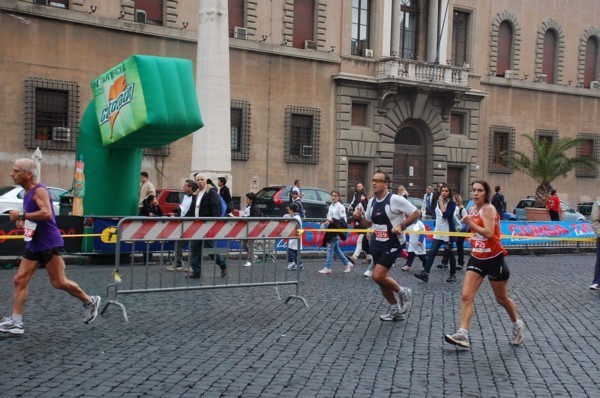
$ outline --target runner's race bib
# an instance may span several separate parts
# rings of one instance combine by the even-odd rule
[[[25,220],[24,223],[24,241],[31,241],[37,227],[37,223],[29,220]]]
[[[377,241],[387,241],[389,238],[389,234],[387,229],[387,225],[373,224],[374,234]]]

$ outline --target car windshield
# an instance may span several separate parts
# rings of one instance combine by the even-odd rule
[[[14,186],[2,186],[4,187],[0,187],[0,196],[4,195],[9,192],[15,188]]]

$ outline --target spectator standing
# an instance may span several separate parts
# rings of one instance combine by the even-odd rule
[[[368,202],[368,194],[365,192],[363,183],[357,183],[355,186],[355,192],[352,200],[350,204],[350,211],[353,212],[359,207],[365,212]],[[368,258],[370,257],[368,243],[368,239],[365,239],[366,233],[358,233],[357,236],[357,240],[356,244],[355,251],[351,257],[353,261],[357,260],[361,252],[364,250]],[[360,228],[357,224],[354,226]]]
[[[596,237],[596,259],[594,277],[592,285],[590,287],[591,290],[600,290],[600,196],[594,203],[592,208],[590,220],[591,225],[595,233]]]
[[[456,237],[457,257],[457,270],[462,270],[464,266],[464,246],[465,236]],[[461,220],[468,214],[464,205],[462,196],[459,194],[455,194],[454,199],[457,208],[456,211],[458,219]],[[466,223],[460,232],[467,232],[468,227],[467,228]]]
[[[456,282],[456,260],[454,256],[453,249],[454,238],[444,234],[434,234],[433,240],[424,270],[418,274],[414,274],[415,277],[425,282],[428,282],[430,271],[436,255],[443,244],[445,248],[445,254],[448,258],[450,263],[450,275],[446,282]],[[456,230],[454,223],[454,214],[456,206],[455,202],[451,199],[452,195],[451,189],[446,184],[442,184],[441,193],[435,211],[436,216],[435,229],[436,232],[455,232]]]
[[[260,217],[260,211],[255,204],[256,194],[252,192],[248,192],[245,196],[245,201],[246,205],[243,213],[243,217]],[[246,251],[247,255],[247,261],[242,265],[245,267],[250,267],[254,259],[254,240],[247,239],[242,241],[242,248]]]
[[[409,193],[408,192],[403,185],[399,185],[397,191],[398,195],[402,196],[407,199],[409,197]]]
[[[551,221],[560,221],[560,200],[557,194],[557,190],[552,189],[550,195],[547,199],[546,204],[546,208],[550,217]]]
[[[302,180],[296,179],[298,180],[295,180],[291,190],[290,193],[290,202],[292,202],[292,195],[291,197],[292,192],[296,191],[298,193],[298,197],[301,198],[304,196],[301,189],[302,184]]]
[[[503,220],[504,214],[506,207],[505,198],[504,200],[503,192],[503,188],[499,185],[495,187],[495,193],[493,197],[492,198],[491,204],[495,207],[497,212],[500,217],[500,220]]]
[[[325,267],[318,272],[322,274],[331,274],[333,270],[331,270],[334,257],[336,254],[341,260],[345,267],[344,272],[351,272],[353,265],[344,254],[339,246],[340,233],[334,232],[324,234],[323,245],[327,245],[327,255]],[[339,201],[340,196],[338,191],[332,191],[331,194],[332,198],[332,202],[329,208],[327,216],[327,221],[321,224],[321,228],[341,229],[348,228],[345,208]]]
[[[197,184],[191,179],[187,179],[184,183],[182,188],[184,195],[180,205],[176,212],[181,217],[193,217],[193,213],[192,215],[189,210],[193,210],[195,203],[195,198],[194,193],[198,188]],[[183,260],[183,251],[184,241],[175,241],[174,248],[174,260],[172,265],[165,268],[169,271],[184,271]]]
[[[143,206],[138,216],[153,217],[162,217],[163,215],[162,209],[159,206],[157,198],[151,193],[143,202]]]
[[[303,266],[302,262],[298,263],[298,251],[301,250],[302,242],[301,236],[299,236],[298,239],[288,239],[287,244],[287,254],[288,264],[286,269],[289,271],[295,270],[299,267],[302,268]],[[289,214],[285,216],[290,217],[295,219],[299,224],[299,228],[302,228],[302,220],[298,212],[299,210],[297,203],[291,203],[288,209]]]
[[[421,213],[427,216],[432,217],[434,213],[433,205],[433,189],[430,185],[426,187],[426,192],[423,198],[423,206],[421,210]]]
[[[144,171],[140,175],[139,197],[138,206],[138,215],[143,207],[143,201],[150,195],[156,195],[156,191],[154,185],[149,181],[149,177],[148,173]]]
[[[298,211],[296,211],[303,220],[306,216],[303,206],[301,198],[299,196],[299,192],[292,189],[291,194],[291,203],[295,203],[298,207]]]
[[[426,261],[426,247],[425,242],[426,236],[424,233],[426,230],[424,224],[420,220],[416,220],[414,223],[407,227],[406,232],[408,252],[408,257],[405,265],[400,270],[407,272],[411,271],[412,264],[415,257],[418,257],[421,261],[424,268]],[[414,232],[423,232],[419,234]]]
[[[194,217],[220,217],[221,213],[220,199],[216,189],[208,187],[207,179],[204,174],[199,173],[195,176],[198,189],[196,196],[194,211]],[[209,240],[203,241],[190,241],[190,263],[192,270],[188,278],[196,279],[201,277],[201,268],[203,256],[203,247],[210,248],[214,248],[214,241]],[[215,259],[221,270],[221,278],[227,277],[227,264],[226,260],[222,255],[218,254],[212,255],[211,253],[210,258]]]
[[[233,210],[233,206],[232,197],[229,188],[226,186],[227,180],[225,177],[218,177],[217,185],[218,185],[219,190],[219,194],[223,199],[227,206],[226,213],[228,216]]]

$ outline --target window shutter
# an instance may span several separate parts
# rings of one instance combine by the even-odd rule
[[[498,40],[497,70],[497,76],[505,76],[505,71],[511,69],[512,37],[512,27],[508,22],[504,21],[499,25]]]
[[[244,0],[228,0],[229,28],[229,35],[233,36],[234,27],[244,27]]]
[[[298,48],[304,48],[304,44],[306,40],[314,40],[314,34],[315,5],[314,0],[294,0],[294,12],[293,35],[293,47]]]
[[[146,12],[149,20],[161,22],[163,21],[163,0],[135,0],[135,9],[142,10]]]
[[[596,73],[597,66],[598,48],[598,42],[594,37],[590,37],[587,41],[586,46],[585,64],[584,77],[584,87],[590,87],[590,82],[596,80],[597,80]]]
[[[543,48],[542,70],[542,74],[548,75],[546,81],[549,85],[554,83],[554,77],[556,54],[556,49],[557,39],[556,34],[553,30],[549,30],[545,32]]]

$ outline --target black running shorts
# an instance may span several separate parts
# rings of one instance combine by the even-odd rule
[[[383,266],[389,270],[394,264],[396,260],[400,255],[404,246],[404,244],[398,248],[394,248],[376,249],[378,250],[371,249],[371,253],[375,265],[379,264]]]
[[[487,276],[490,281],[505,281],[509,279],[510,275],[510,271],[504,260],[504,255],[498,255],[500,256],[485,260],[478,259],[472,256],[470,258],[467,267],[467,271],[472,271],[477,273],[484,278]]]
[[[38,261],[42,266],[46,265],[51,259],[55,255],[61,256],[64,252],[64,247],[54,247],[54,248],[41,251],[37,252],[32,252],[27,249],[26,248],[22,258],[34,261]]]

